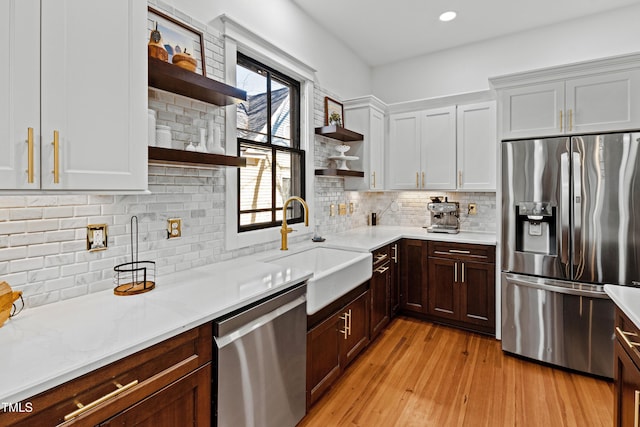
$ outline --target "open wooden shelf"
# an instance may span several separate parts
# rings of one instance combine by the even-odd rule
[[[184,165],[191,166],[198,166],[202,167],[213,166],[246,167],[246,158],[216,154],[189,151],[167,148],[148,146],[148,159],[150,164],[160,164],[180,166]]]
[[[177,66],[152,57],[148,57],[148,85],[155,88],[182,95],[191,98],[219,106],[224,106],[241,102],[246,100],[246,92],[242,90],[183,69]]]
[[[364,177],[364,172],[360,171],[349,170],[345,170],[332,168],[325,169],[315,169],[315,175],[318,176],[336,177],[337,176],[360,177]]]
[[[362,141],[364,138],[362,134],[352,131],[340,126],[327,126],[319,127],[315,128],[315,134],[345,142],[354,141]]]

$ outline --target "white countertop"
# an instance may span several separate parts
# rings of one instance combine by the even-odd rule
[[[640,288],[631,287],[629,286],[609,285],[605,285],[604,290],[613,301],[638,328],[640,328]]]
[[[6,322],[0,331],[0,402],[18,402],[143,349],[312,277],[312,272],[270,264],[263,261],[275,255],[276,250],[159,277],[155,289],[148,293],[132,296],[116,296],[109,290],[22,311],[19,315]],[[323,244],[307,242],[290,245],[292,252],[317,245],[362,251],[370,251],[401,238],[409,238],[496,245],[496,234],[463,232],[456,234],[429,233],[421,227],[376,226],[356,229],[328,236]]]

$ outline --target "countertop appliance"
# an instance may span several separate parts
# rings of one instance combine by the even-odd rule
[[[439,233],[446,233],[455,234],[459,232],[459,202],[449,202],[446,197],[444,202],[440,200],[440,197],[431,197],[432,202],[428,203],[427,208],[430,212],[431,224],[427,229],[428,232]]]
[[[603,291],[603,284],[635,285],[640,280],[640,134],[630,132],[530,140],[504,141],[502,146],[502,347],[504,351],[580,371],[611,378],[613,374],[614,305]]]
[[[212,425],[222,427],[232,426],[293,427],[305,416],[306,407],[306,282],[251,306],[214,321],[214,352],[217,364],[212,381],[212,402],[215,421]]]

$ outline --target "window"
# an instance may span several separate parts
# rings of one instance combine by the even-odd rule
[[[238,53],[236,72],[236,87],[247,91],[247,101],[237,104],[237,132],[239,155],[247,159],[247,166],[238,170],[238,232],[278,226],[282,224],[282,209],[285,200],[291,196],[299,196],[304,198],[304,179],[305,151],[300,149],[300,86],[298,82],[248,57]],[[303,218],[302,207],[297,203],[288,204],[287,222],[292,223],[301,222]]]

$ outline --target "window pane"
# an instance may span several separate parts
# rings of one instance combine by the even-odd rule
[[[277,145],[287,146],[291,146],[290,109],[290,95],[291,91],[289,87],[273,79],[271,84],[272,96],[272,106],[271,127],[272,135],[275,137],[273,143]]]
[[[261,223],[267,223],[271,222],[271,211],[267,212],[247,213],[242,213],[240,216],[240,225],[243,226],[251,225]]]
[[[292,178],[301,176],[300,161],[300,155],[296,153],[282,152],[276,152],[276,208],[282,208],[285,200],[292,196],[301,196],[301,185],[300,180]],[[302,213],[302,209],[299,202],[291,202],[288,206],[287,218],[296,218],[300,217]]]
[[[238,129],[243,129],[263,134],[267,134],[267,81],[266,74],[262,74],[239,65],[236,67],[236,83],[237,87],[247,92],[247,100],[237,104],[237,125]]]
[[[272,157],[270,149],[243,145],[241,148],[241,156],[247,158],[247,163],[246,167],[240,169],[240,210],[243,211],[259,209],[272,209]],[[271,221],[271,214],[269,214],[269,221]]]

